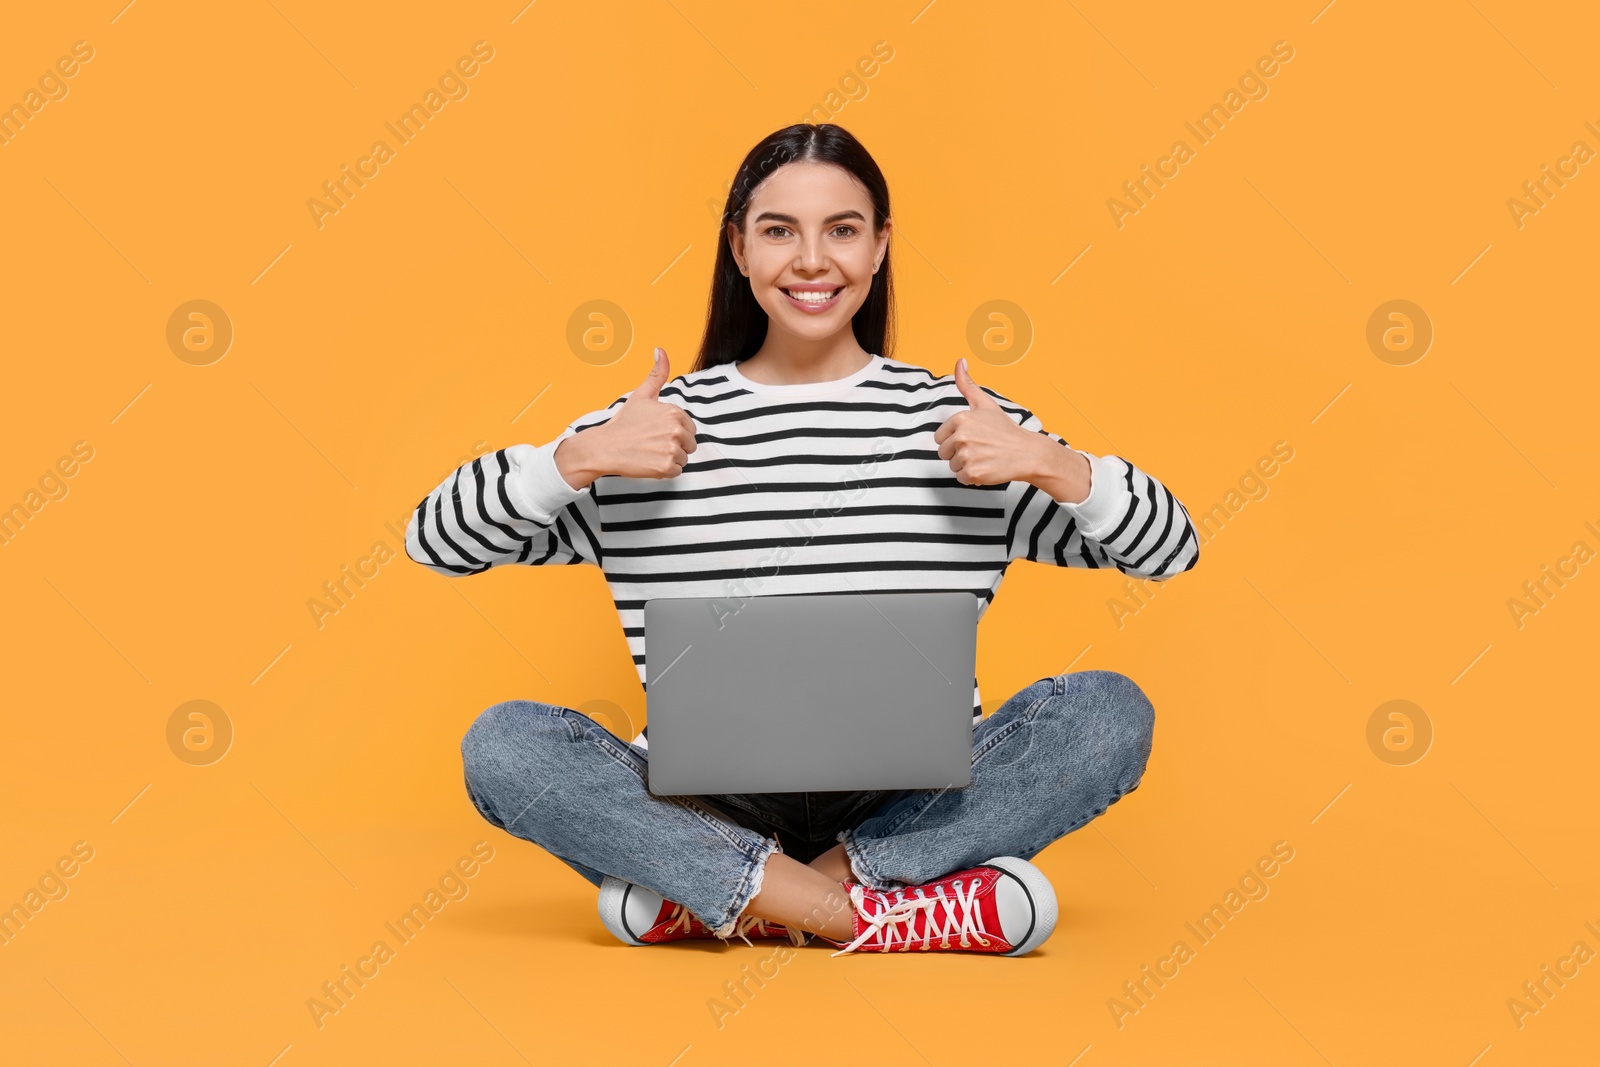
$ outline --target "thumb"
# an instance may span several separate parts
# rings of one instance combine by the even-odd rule
[[[666,351],[657,346],[654,350],[655,361],[651,370],[642,384],[629,395],[629,401],[636,399],[647,400],[657,399],[661,389],[670,378],[669,361]]]
[[[999,408],[999,404],[988,394],[981,389],[968,373],[966,357],[964,357],[957,362],[954,378],[958,388],[968,402],[972,410]]]

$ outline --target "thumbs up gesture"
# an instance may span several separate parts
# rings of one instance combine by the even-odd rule
[[[556,452],[557,465],[573,488],[583,487],[599,476],[664,479],[678,476],[697,447],[695,423],[681,406],[659,400],[660,389],[671,379],[667,352],[657,347],[655,364],[641,385],[632,390],[618,411],[605,423],[571,436]]]
[[[939,456],[948,461],[958,481],[971,485],[990,485],[1028,479],[1038,466],[1040,442],[1048,439],[1023,428],[972,380],[963,357],[955,366],[954,381],[969,405],[967,409],[959,410],[945,421],[934,434]]]

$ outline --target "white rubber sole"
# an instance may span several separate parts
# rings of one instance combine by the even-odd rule
[[[600,888],[598,903],[598,909],[601,920],[608,930],[621,941],[627,944],[637,946],[647,944],[634,936],[624,920],[624,911],[630,890],[635,888],[631,882],[612,876],[606,876]]]
[[[998,857],[984,862],[982,866],[995,868],[1016,879],[1026,892],[1033,906],[1034,916],[1033,926],[1016,947],[1004,955],[1021,956],[1031,952],[1051,936],[1056,926],[1059,912],[1057,899],[1053,887],[1042,871],[1028,861],[1014,857]]]

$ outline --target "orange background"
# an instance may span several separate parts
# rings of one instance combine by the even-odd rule
[[[80,39],[95,53],[0,151],[6,392],[0,428],[0,507],[20,502],[79,440],[94,453],[0,550],[0,594],[7,608],[0,905],[20,900],[81,840],[94,854],[0,951],[7,1062],[84,1064],[609,1063],[799,1062],[819,1055],[951,1065],[1016,1054],[1055,1064],[1561,1064],[1593,1056],[1600,967],[1592,960],[1519,1026],[1506,1002],[1583,943],[1600,952],[1592,677],[1600,491],[1594,451],[1594,248],[1600,193],[1592,162],[1519,228],[1506,202],[1600,125],[1595,16],[1582,5],[1248,3],[1220,8],[892,3],[753,10],[730,3],[368,5],[108,3],[13,11],[0,42],[0,102],[18,101]],[[1141,790],[1038,858],[1063,902],[1062,927],[1030,959],[846,957],[805,949],[719,1025],[707,1004],[771,946],[627,950],[599,926],[592,887],[560,863],[483,823],[463,793],[458,742],[474,715],[504,698],[546,699],[642,723],[643,697],[598,569],[511,569],[451,582],[402,557],[394,523],[472,451],[543,440],[641,381],[656,343],[686,372],[700,334],[719,202],[744,151],[773,128],[831,111],[875,153],[893,189],[902,359],[948,373],[982,303],[1012,301],[1034,331],[1026,356],[980,352],[973,372],[1085,450],[1123,455],[1163,480],[1196,518],[1225,507],[1197,566],[1117,621],[1121,575],[1017,566],[980,631],[980,679],[989,709],[1032,680],[1068,669],[1117,669],[1139,681],[1159,711],[1154,753]],[[319,1029],[306,1005],[482,839],[494,849],[469,886]],[[320,229],[306,205],[480,39],[494,57]],[[196,298],[215,302],[235,331],[223,358],[197,367],[167,345],[168,318]],[[222,760],[190,766],[168,745],[168,719],[192,699],[217,705],[235,733]],[[1423,358],[1380,359],[1365,338],[1373,310],[1393,298],[1418,304],[1436,332]],[[1210,945],[1185,930],[1280,840],[1295,854]],[[1295,53],[1209,145],[1185,130],[1280,40]],[[591,299],[623,309],[632,346],[583,358],[566,343],[569,316]],[[1106,202],[1183,137],[1195,157],[1119,229]],[[1368,745],[1368,719],[1389,700],[1412,701],[1434,734],[1426,754]],[[1107,1002],[1183,938],[1196,955],[1120,1026]],[[396,556],[319,628],[307,603],[382,541]],[[1586,564],[1519,626],[1507,602],[1583,541]],[[851,98],[827,96],[879,40],[894,51]],[[1247,476],[1283,440],[1294,457],[1260,482]]]

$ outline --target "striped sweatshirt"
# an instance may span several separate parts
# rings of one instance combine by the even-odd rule
[[[658,399],[682,407],[695,423],[697,447],[675,479],[601,477],[580,491],[564,482],[553,456],[562,440],[608,421],[630,394],[579,418],[544,446],[520,444],[482,455],[457,469],[419,503],[407,526],[406,551],[413,560],[445,576],[470,576],[500,565],[597,565],[605,575],[641,684],[648,677],[643,605],[650,599],[912,591],[968,591],[978,598],[980,620],[1011,562],[1019,559],[1089,569],[1115,568],[1127,575],[1160,581],[1196,566],[1198,537],[1186,509],[1161,482],[1119,456],[1083,453],[1091,465],[1091,490],[1079,504],[1060,502],[1024,480],[988,486],[963,485],[940,456],[933,435],[946,419],[969,406],[951,375],[937,377],[921,366],[875,355],[861,370],[835,381],[773,386],[748,379],[734,362],[678,375],[663,386]],[[1070,449],[1029,410],[984,388],[1018,424]],[[974,678],[973,715],[982,718],[981,696]],[[632,741],[647,749],[647,727]]]

